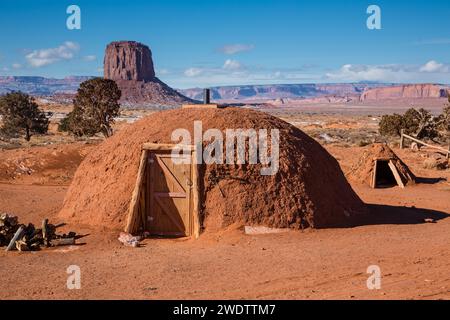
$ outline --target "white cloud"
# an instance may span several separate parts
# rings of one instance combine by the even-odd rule
[[[88,56],[84,56],[83,59],[86,61],[90,61],[88,62],[93,61],[94,61],[98,58],[94,55],[86,55]]]
[[[163,80],[178,88],[201,87],[225,85],[271,84],[276,83],[289,83],[310,82],[323,80],[318,74],[305,73],[304,68],[292,68],[270,69],[257,66],[245,66],[235,60],[227,59],[222,65],[210,66],[194,67],[180,71],[172,70]]]
[[[231,45],[226,45],[218,49],[218,51],[228,55],[231,55],[239,53],[253,50],[255,46],[252,44],[229,44]]]
[[[23,66],[21,64],[17,63],[13,63],[12,66],[12,68],[17,69],[19,69]]]
[[[37,68],[48,65],[58,62],[62,60],[69,60],[73,59],[76,53],[79,49],[79,44],[72,42],[68,41],[55,48],[51,48],[35,50],[25,56],[26,59],[30,66]]]
[[[338,70],[332,72],[326,73],[325,78],[328,80],[337,82],[342,81],[348,82],[369,81],[396,82],[445,82],[443,74],[450,72],[450,66],[432,60],[422,66],[404,65],[397,64],[383,65],[356,65],[348,64],[344,65]]]
[[[326,73],[325,77],[334,81],[375,81],[384,80],[392,75],[392,71],[389,67],[383,66],[357,65],[347,64],[342,66],[339,70],[334,72]]]
[[[242,66],[238,61],[230,59],[227,59],[224,64],[222,68],[228,70],[238,70],[242,68]]]
[[[317,66],[313,68],[306,68],[302,66],[290,68],[271,68],[259,66],[243,65],[238,61],[228,58],[222,65],[210,66],[198,66],[183,70],[174,70],[165,77],[165,81],[178,88],[201,87],[232,85],[265,84],[312,83],[333,83],[364,82],[372,81],[390,83],[449,83],[450,64],[440,63],[433,60],[423,65],[390,64],[382,65],[368,65],[346,64],[336,70],[325,71]]]
[[[443,64],[444,63],[439,63],[434,60],[431,60],[421,67],[420,70],[422,72],[436,73],[440,72],[444,73],[449,72],[450,67]]]
[[[188,77],[196,77],[202,74],[203,73],[203,69],[199,68],[189,68],[184,71],[184,75]]]

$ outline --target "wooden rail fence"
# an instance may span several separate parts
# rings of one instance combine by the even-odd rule
[[[418,139],[408,135],[404,133],[404,131],[402,128],[401,132],[400,145],[400,149],[403,149],[404,147],[404,140],[407,139],[411,140],[417,143],[418,144],[423,145],[427,147],[435,149],[446,154],[446,158],[449,159],[450,157],[450,145],[447,150],[439,146],[432,145],[424,142]]]

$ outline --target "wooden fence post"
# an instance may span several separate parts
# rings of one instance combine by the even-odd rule
[[[400,149],[403,149],[404,145],[404,129],[401,129],[401,134],[400,145]]]

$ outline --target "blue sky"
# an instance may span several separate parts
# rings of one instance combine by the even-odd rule
[[[118,40],[136,40],[148,45],[152,50],[157,76],[172,86],[180,88],[241,84],[334,82],[378,81],[393,82],[427,82],[450,83],[450,0],[379,0],[367,1],[355,0],[327,1],[253,0],[203,1],[199,0],[123,1],[114,0],[100,1],[89,0],[57,1],[44,0],[38,1],[2,0],[0,4],[0,75],[34,75],[59,78],[74,75],[101,75],[104,50],[107,43]],[[68,30],[66,26],[66,7],[76,3],[81,9],[81,30]],[[366,25],[367,7],[373,3],[381,8],[382,30],[369,30]]]

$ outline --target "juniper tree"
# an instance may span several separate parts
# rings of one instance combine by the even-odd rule
[[[440,116],[439,127],[444,133],[444,134],[449,142],[450,140],[450,90],[448,93],[448,102],[444,107],[442,115]]]
[[[75,136],[91,136],[101,132],[106,138],[112,135],[112,128],[111,126],[114,122],[114,118],[118,116],[120,111],[120,106],[119,101],[121,96],[121,92],[116,83],[112,80],[100,78],[94,78],[81,83],[73,103],[74,105],[73,111],[69,113],[67,117],[61,121],[60,130],[72,132]]]
[[[2,117],[2,123],[0,129],[5,135],[24,135],[26,140],[30,141],[32,134],[44,134],[48,132],[49,119],[52,114],[41,111],[38,105],[35,101],[33,97],[19,91],[20,92],[12,92],[0,97],[0,114]]]
[[[402,115],[397,114],[389,115],[383,115],[379,125],[379,131],[382,136],[399,136],[402,129],[407,134],[412,135],[420,139],[426,138],[435,139],[439,134],[438,128],[439,118],[434,116],[428,111],[422,108],[418,109],[410,108]]]

